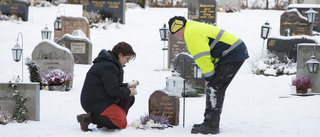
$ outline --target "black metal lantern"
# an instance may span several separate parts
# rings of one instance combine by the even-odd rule
[[[57,30],[62,30],[62,21],[60,16],[58,16],[55,21],[54,24],[54,29]]]
[[[266,23],[265,21],[265,24],[261,26],[261,38],[265,39],[264,40],[268,38],[270,34],[271,29],[271,25],[270,27],[268,20]]]
[[[311,59],[310,59],[306,62],[309,74],[310,73],[317,73],[318,68],[320,63],[315,57],[313,54],[311,57]]]
[[[307,16],[307,19],[309,23],[314,23],[315,17],[315,15],[318,13],[311,8],[306,12]]]
[[[164,27],[159,29],[161,41],[168,41],[169,31],[169,30],[170,29],[166,28],[166,24],[165,24],[162,26]]]
[[[42,40],[46,39],[50,40],[51,39],[51,35],[52,31],[48,29],[47,25],[45,28],[41,30]]]

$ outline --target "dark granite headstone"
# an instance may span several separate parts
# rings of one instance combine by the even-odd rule
[[[216,5],[216,1],[214,0],[188,0],[188,19],[193,20],[210,24],[216,24],[216,12],[217,10]]]
[[[290,37],[270,37],[267,42],[267,49],[271,52],[275,53],[275,55],[277,55],[281,61],[284,61],[284,56],[287,55],[289,59],[292,59],[295,63],[297,60],[297,45],[300,43],[316,43],[316,40],[314,40],[310,38],[298,36],[292,36]]]
[[[83,34],[84,35],[77,35],[74,33],[72,35],[68,34],[63,35],[57,42],[57,44],[58,44],[69,49],[73,55],[74,56],[74,60],[76,64],[91,64],[92,62],[92,44],[90,40]],[[74,32],[75,32],[79,31],[83,33],[81,30],[75,30]]]
[[[280,35],[285,37],[288,29],[290,33],[289,34],[290,36],[301,35],[312,35],[312,28],[311,23],[308,23],[307,18],[302,16],[298,11],[297,9],[286,10],[281,16],[280,23]]]
[[[189,53],[188,48],[187,50],[187,46],[184,40],[180,40],[178,39],[170,33],[169,32],[168,47],[168,67],[171,68],[173,67],[173,64],[175,56],[182,52]]]
[[[100,14],[102,19],[107,19],[105,18],[112,19],[114,23],[119,21],[121,24],[125,24],[125,16],[126,4],[125,0],[84,0],[83,4],[83,8],[84,14],[87,12],[96,12]]]
[[[156,116],[160,116],[164,114],[166,116],[170,118],[169,121],[171,125],[175,125],[175,126],[179,125],[179,115],[180,105],[180,101],[178,97],[170,96],[169,97],[167,93],[157,90],[159,91],[156,91],[152,94],[150,95],[149,102],[149,114],[155,114]]]
[[[21,17],[22,21],[28,21],[28,12],[29,2],[26,0],[1,0],[0,5],[0,7],[2,14],[7,15],[12,15],[14,14],[18,16],[19,17]]]
[[[189,54],[185,53],[181,53],[177,55],[174,60],[174,70],[178,70],[177,71],[180,75],[180,77],[184,78],[186,82],[186,84],[188,83],[192,84],[188,86],[190,86],[193,88],[197,88],[201,90],[202,92],[200,93],[204,93],[205,89],[205,80],[203,76],[202,78],[202,72],[195,63],[193,57]]]
[[[314,25],[313,26],[313,30],[319,32],[320,32],[320,12],[319,14],[320,9],[319,6],[320,8],[319,4],[317,7],[315,4],[306,4],[308,5],[302,4],[292,4],[288,6],[288,9],[297,9],[300,13],[302,16],[307,17],[307,16],[306,12],[311,8],[315,11],[317,12],[315,19]],[[313,7],[314,6],[316,7]]]

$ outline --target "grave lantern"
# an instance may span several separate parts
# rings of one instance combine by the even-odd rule
[[[165,24],[162,26],[164,27],[159,29],[161,41],[168,41],[168,38],[169,30],[166,26],[166,24]]]
[[[23,36],[21,32],[19,32],[18,35],[17,40],[15,45],[12,49],[12,52],[14,61],[19,62],[21,59],[22,61],[22,72],[21,79],[23,83]],[[22,47],[20,47],[19,43],[18,45],[19,39],[19,35],[21,35],[21,40],[22,38],[21,44],[22,42]]]
[[[198,67],[196,63],[193,63],[194,74],[194,78],[202,78],[202,70]]]
[[[165,50],[169,50],[168,49],[165,44],[165,41],[168,41],[169,34],[169,30],[166,26],[166,24],[164,24],[162,28],[159,29],[161,41],[164,41],[164,47],[162,48],[163,52],[163,68],[165,68]]]
[[[311,58],[306,62],[307,68],[309,73],[317,73],[318,68],[320,63],[316,58],[314,55],[314,51],[313,50]]]
[[[315,15],[318,13],[311,8],[305,13],[307,14],[307,18],[308,22],[313,24],[315,19]]]
[[[50,40],[51,39],[51,35],[52,31],[48,29],[47,25],[45,28],[41,30],[42,40],[46,39]]]
[[[270,34],[271,29],[271,25],[270,27],[268,20],[266,23],[265,21],[265,24],[261,26],[261,38],[265,39],[264,40],[268,38]]]
[[[179,76],[179,72],[178,74],[175,70],[172,74],[172,76],[167,78],[167,86],[166,88],[169,93],[169,96],[174,96],[181,97],[181,92],[183,87],[183,83],[184,79]]]
[[[62,21],[60,15],[61,17],[60,11],[58,11],[59,15],[57,15],[57,17],[54,23],[54,29],[57,30],[62,30]]]

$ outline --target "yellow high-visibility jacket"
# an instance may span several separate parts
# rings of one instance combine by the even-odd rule
[[[210,81],[215,73],[214,69],[214,65],[217,63],[223,64],[235,61],[243,61],[249,57],[248,54],[247,49],[245,45],[242,40],[232,34],[225,31],[215,26],[199,22],[193,21],[187,21],[184,32],[184,38],[186,42],[189,51],[193,57],[195,62],[201,69],[206,81]]]

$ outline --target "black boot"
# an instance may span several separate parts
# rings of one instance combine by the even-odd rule
[[[198,134],[196,133],[209,134],[217,134],[221,131],[219,131],[219,127],[221,108],[219,104],[217,104],[217,90],[216,90],[212,88],[207,88],[206,93],[206,109],[204,114],[204,118],[205,118],[202,124],[194,124],[193,129],[192,127],[191,133]]]
[[[93,131],[87,127],[89,126],[88,125],[91,123],[90,112],[86,114],[77,115],[77,119],[78,123],[80,123],[81,130],[86,132],[89,131]]]

